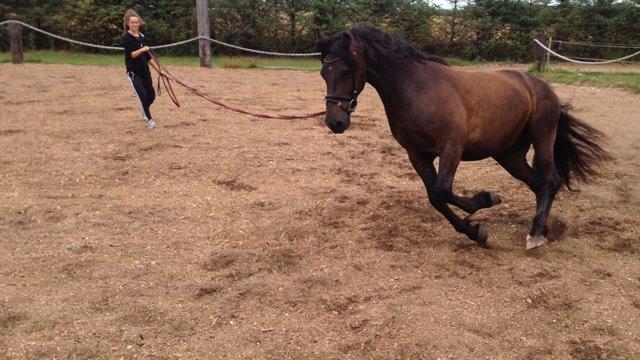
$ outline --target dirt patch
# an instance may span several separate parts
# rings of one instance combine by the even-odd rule
[[[18,129],[9,129],[5,130],[0,130],[0,136],[5,136],[17,134],[24,133],[24,130]]]
[[[372,87],[366,86],[348,132],[339,136],[331,134],[320,118],[301,121],[264,121],[227,112],[177,89],[183,107],[177,109],[162,95],[151,108],[159,128],[148,131],[120,68],[0,64],[0,82],[6,83],[13,100],[4,102],[0,122],[0,295],[0,358],[300,358],[323,359],[364,358],[564,358],[587,359],[640,357],[640,277],[639,128],[629,122],[629,114],[640,114],[640,96],[622,90],[554,85],[561,99],[575,104],[575,115],[607,133],[612,140],[608,147],[617,160],[605,166],[602,178],[576,192],[562,191],[553,206],[548,246],[529,253],[523,248],[534,213],[535,196],[491,160],[460,164],[454,190],[469,195],[481,190],[498,192],[504,203],[473,216],[489,230],[489,248],[480,248],[457,232],[429,204],[423,185],[388,129],[381,102]],[[323,109],[324,83],[316,72],[177,68],[171,71],[215,98],[258,112],[309,113]],[[38,93],[44,81],[60,85]]]
[[[241,182],[236,179],[231,179],[227,180],[215,180],[214,183],[232,191],[254,191],[258,189],[255,187]]]

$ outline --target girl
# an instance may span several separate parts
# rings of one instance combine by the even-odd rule
[[[150,48],[146,43],[146,37],[138,30],[145,21],[132,9],[128,9],[124,15],[123,22],[125,32],[120,43],[125,50],[126,75],[136,94],[145,121],[149,129],[155,128],[155,123],[150,113],[150,106],[153,102],[155,98],[155,92],[153,86],[150,70],[148,65],[151,64],[157,72],[159,68],[149,54]]]

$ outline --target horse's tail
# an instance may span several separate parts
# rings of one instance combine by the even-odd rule
[[[594,176],[598,174],[597,167],[600,162],[611,159],[611,156],[601,147],[601,143],[607,140],[606,134],[588,125],[570,114],[571,105],[567,104],[563,104],[556,135],[554,150],[554,159],[557,170],[563,183],[571,190],[571,181],[575,179],[581,182],[587,183]]]

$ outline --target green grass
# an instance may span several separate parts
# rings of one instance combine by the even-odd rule
[[[310,70],[320,70],[320,61],[314,57],[295,58],[275,57],[229,56],[213,56],[213,67],[230,68],[288,68]],[[119,53],[109,54],[90,54],[73,52],[51,51],[29,51],[24,53],[25,62],[30,63],[60,64],[106,66],[123,66],[123,55]],[[168,56],[158,52],[160,60],[163,65],[178,66],[199,66],[199,59],[194,56]],[[454,66],[464,66],[477,65],[483,63],[482,61],[471,61],[454,58],[446,59]],[[6,63],[11,62],[10,53],[0,53],[0,63]]]
[[[109,54],[90,54],[70,52],[46,51],[29,51],[24,53],[25,62],[30,63],[62,64],[81,65],[110,66],[124,66],[124,57],[121,53]],[[312,70],[320,70],[320,62],[316,57],[306,58],[281,58],[253,57],[241,56],[237,57],[227,56],[214,56],[212,60],[214,67],[228,68],[296,68]],[[192,56],[166,56],[159,52],[159,59],[163,65],[178,66],[199,66],[199,58]],[[7,63],[12,61],[9,53],[0,53],[0,63]]]
[[[550,69],[544,72],[532,72],[536,75],[548,81],[561,83],[582,85],[583,84],[606,87],[616,87],[627,88],[640,94],[640,73],[618,72],[586,72]],[[316,71],[320,69],[320,61],[316,58],[253,57],[245,56],[213,56],[213,66],[220,68],[289,68],[311,70]],[[123,66],[124,60],[122,54],[91,54],[71,52],[47,51],[29,51],[24,54],[26,62],[32,63],[84,65],[109,66]],[[197,57],[166,56],[159,52],[160,60],[163,65],[176,66],[199,66],[199,61]],[[457,66],[477,65],[483,63],[478,61],[468,61],[449,57],[450,64]],[[10,53],[0,53],[0,63],[11,62]]]
[[[531,71],[534,75],[551,82],[580,85],[590,85],[604,87],[617,87],[630,89],[636,93],[640,93],[640,73],[626,72],[593,72],[571,71],[560,69],[556,70],[549,70],[542,72],[537,72]]]
[[[451,65],[464,67],[465,66],[472,66],[485,64],[488,62],[484,60],[469,60],[458,58],[448,57],[450,58],[445,58]]]
[[[320,61],[316,57],[304,58],[266,57],[240,56],[213,56],[213,66],[224,68],[289,68],[311,70],[320,70]],[[123,55],[119,53],[107,54],[91,54],[72,52],[50,51],[29,51],[24,53],[26,63],[32,63],[61,64],[82,65],[107,66],[123,66]],[[162,65],[179,66],[199,66],[199,59],[194,56],[169,56],[158,53]],[[459,66],[464,66],[477,65],[483,63],[482,61],[471,61],[454,58],[447,59],[452,65]],[[7,63],[11,61],[10,53],[0,53],[0,63]]]

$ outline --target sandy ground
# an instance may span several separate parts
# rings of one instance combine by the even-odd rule
[[[623,90],[555,85],[558,95],[575,105],[575,114],[610,135],[608,148],[618,161],[606,164],[602,178],[578,192],[561,192],[553,208],[552,244],[528,253],[523,245],[534,211],[534,195],[491,160],[462,164],[454,188],[461,193],[496,190],[505,203],[475,215],[489,229],[491,249],[480,248],[457,232],[429,205],[423,186],[390,133],[379,98],[370,86],[364,91],[350,130],[336,137],[319,120],[267,121],[227,112],[178,90],[183,107],[176,109],[165,95],[152,107],[159,128],[151,132],[144,127],[122,68],[0,64],[0,358],[264,358],[321,359],[368,358],[627,359],[640,357],[640,96]],[[173,68],[173,73],[228,103],[257,111],[294,114],[323,110],[324,83],[317,72]]]

